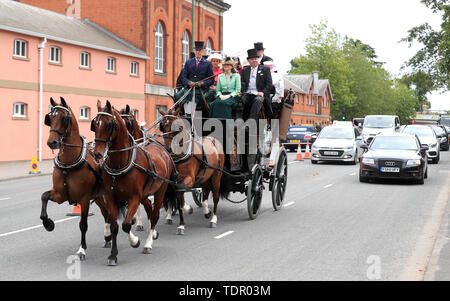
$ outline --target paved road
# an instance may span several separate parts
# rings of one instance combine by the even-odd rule
[[[309,162],[295,162],[289,166],[289,179],[285,207],[279,212],[273,212],[269,191],[265,193],[261,215],[254,222],[248,219],[245,203],[237,205],[222,201],[219,205],[219,220],[217,229],[210,230],[200,208],[186,218],[186,236],[175,236],[176,225],[165,225],[161,219],[158,228],[161,235],[154,245],[153,254],[142,255],[142,246],[138,249],[131,249],[123,232],[119,234],[119,267],[106,267],[106,261],[109,251],[101,247],[103,239],[103,221],[98,207],[92,207],[95,214],[89,220],[87,260],[81,263],[81,280],[370,280],[422,279],[433,249],[449,197],[450,152],[445,152],[439,165],[430,165],[429,178],[424,185],[413,185],[400,182],[358,183],[358,166],[335,164],[323,164],[313,165]],[[49,204],[49,217],[58,222],[54,232],[48,233],[40,225],[40,195],[52,185],[49,175],[25,180],[0,182],[0,280],[67,280],[67,270],[73,271],[74,264],[65,262],[79,248],[78,218],[67,219],[66,214],[72,210],[69,205]],[[134,232],[144,241],[146,232]],[[448,250],[449,245],[436,245],[441,250]],[[293,161],[296,155],[290,152],[288,160]]]

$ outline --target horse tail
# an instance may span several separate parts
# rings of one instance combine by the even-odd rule
[[[232,177],[226,173],[222,173],[220,184],[220,190],[219,188],[220,195],[223,199],[227,198],[231,192],[233,187],[234,181]]]
[[[169,205],[173,212],[177,210],[177,195],[176,190],[178,187],[178,183],[177,185],[179,175],[176,169],[174,163],[174,167],[172,168],[172,172],[170,176],[170,180],[173,183],[169,183],[169,184],[166,191],[163,202],[163,206],[167,212],[169,208]]]

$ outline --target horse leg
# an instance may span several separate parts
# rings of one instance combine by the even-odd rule
[[[179,225],[177,229],[177,235],[184,235],[185,233],[185,225],[183,211],[185,201],[184,198],[184,193],[181,193],[177,195],[177,205],[180,216],[180,221]]]
[[[48,219],[47,209],[48,201],[51,200],[59,204],[63,203],[65,200],[62,199],[62,196],[53,189],[52,190],[44,192],[41,197],[41,200],[42,204],[40,218],[42,221],[43,225],[46,230],[50,232],[54,230],[55,226],[54,222],[49,218]]]
[[[104,236],[104,242],[103,247],[106,248],[110,248],[111,246],[111,234],[109,218],[109,214],[106,206],[106,202],[104,198],[104,196],[101,197],[103,198],[98,197],[94,200],[100,209],[105,221]]]
[[[167,212],[166,219],[165,223],[168,224],[173,224],[172,210],[172,206],[169,205],[168,208]]]
[[[214,206],[212,220],[211,218],[210,223],[209,227],[212,228],[216,228],[217,226],[217,210],[218,204],[220,197],[220,189],[221,173],[216,171],[212,177],[212,181],[211,182],[212,186],[213,198]]]
[[[136,230],[137,231],[144,231],[143,223],[142,218],[140,211],[140,207],[138,207],[136,215],[137,215]]]
[[[138,237],[134,235],[131,231],[132,226],[132,222],[134,215],[135,215],[140,203],[139,198],[140,200],[139,196],[135,196],[129,200],[126,215],[122,224],[122,230],[126,233],[128,234],[128,239],[132,248],[138,248],[140,244],[140,241]]]
[[[108,207],[110,224],[110,228],[112,236],[112,240],[111,253],[109,257],[108,258],[107,265],[110,266],[116,266],[117,264],[117,257],[118,253],[117,244],[117,236],[119,228],[118,225],[117,221],[118,215],[118,209],[116,205],[113,201],[110,201]]]
[[[193,214],[193,210],[192,206],[191,206],[185,202],[183,208],[184,213],[189,214]]]
[[[157,223],[159,219],[160,210],[163,202],[165,193],[167,189],[168,184],[166,183],[154,194],[154,206],[149,221],[150,223],[148,231],[148,235],[143,251],[144,254],[151,254],[153,246],[153,240],[158,239],[159,235],[155,228]]]
[[[81,245],[76,255],[77,255],[80,261],[84,261],[86,256],[86,251],[87,247],[86,240],[86,233],[88,229],[88,218],[89,208],[90,206],[89,199],[85,199],[80,202],[82,211],[81,214],[80,223],[79,221],[79,226],[81,233]]]
[[[202,203],[203,213],[206,219],[208,219],[210,218],[212,214],[209,208],[208,207],[208,203],[209,191],[207,189],[209,188],[206,188],[205,192],[204,190],[204,196],[206,196],[206,198],[204,198]]]

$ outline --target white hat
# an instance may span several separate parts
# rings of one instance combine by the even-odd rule
[[[210,61],[214,59],[222,61],[223,60],[222,56],[218,53],[214,53],[212,54],[208,57],[208,61]]]

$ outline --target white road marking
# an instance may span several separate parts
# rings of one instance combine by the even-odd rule
[[[291,202],[286,204],[285,203],[284,207],[288,207],[294,204],[295,204],[295,202]]]
[[[7,198],[0,198],[0,201],[12,199],[9,197],[5,197]]]
[[[450,173],[450,170],[439,170],[439,173]]]
[[[34,226],[18,230],[6,233],[0,234],[0,237],[3,237],[19,233],[35,229],[43,227],[43,225],[36,225],[38,226]],[[76,216],[75,217],[71,217],[55,221],[54,222],[55,224],[70,220],[75,219],[80,217]]]
[[[293,162],[288,162],[288,166],[289,165],[300,162],[302,161],[291,161]]]
[[[235,232],[233,231],[230,231],[226,232],[222,234],[215,237],[213,238],[217,239],[220,239],[233,233]]]
[[[331,187],[335,184],[329,184],[325,186],[324,185],[324,189],[326,189]]]

